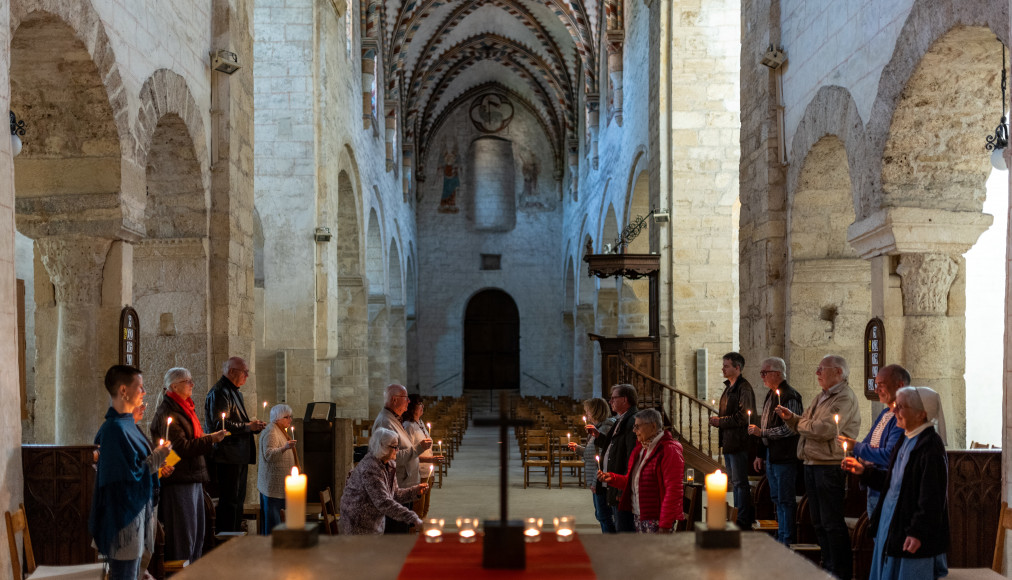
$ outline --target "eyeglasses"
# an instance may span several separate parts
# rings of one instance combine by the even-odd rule
[[[292,419],[293,416],[289,414],[290,415],[284,415],[279,418],[281,419]]]
[[[174,385],[179,384],[189,384],[193,385],[194,383],[195,382],[191,379],[182,379],[184,380],[176,381],[175,383],[171,383]]]
[[[779,371],[771,370],[763,370],[759,373],[761,377],[764,377],[770,374],[775,373],[779,373]]]
[[[399,450],[399,446],[397,445],[388,445],[387,447],[392,450]]]

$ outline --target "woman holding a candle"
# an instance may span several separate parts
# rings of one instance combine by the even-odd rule
[[[163,377],[164,392],[149,426],[153,441],[162,439],[171,442],[174,451],[180,459],[171,475],[163,476],[158,509],[159,518],[165,527],[165,559],[196,561],[201,555],[204,541],[205,515],[203,485],[210,480],[204,456],[212,451],[213,445],[225,438],[226,430],[205,434],[195,412],[195,405],[191,396],[194,385],[191,374],[186,368],[177,367],[167,370]]]
[[[947,499],[947,457],[943,440],[944,422],[939,394],[928,387],[904,387],[898,391],[894,408],[897,424],[905,432],[901,442],[894,449],[887,469],[880,469],[852,457],[845,458],[842,463],[844,469],[860,475],[863,483],[882,492],[882,497],[870,520],[870,531],[875,537],[870,578],[876,580],[939,578],[947,574],[946,554],[950,539]]]
[[[259,492],[263,526],[259,533],[269,535],[275,526],[281,523],[281,511],[285,506],[285,477],[289,475],[296,462],[295,451],[296,441],[288,437],[288,429],[291,425],[293,412],[290,406],[282,403],[272,407],[270,413],[270,422],[260,435],[260,464],[258,472],[257,487]]]
[[[422,420],[422,416],[424,412],[424,403],[420,394],[410,394],[407,410],[401,416],[402,424],[405,430],[410,437],[412,446],[417,446],[423,441],[431,438],[429,430]],[[419,457],[419,464],[431,464],[438,463],[438,459],[434,457],[431,447],[424,450]],[[432,465],[419,465],[420,480],[424,482],[432,470]]]
[[[379,427],[374,430],[369,442],[369,452],[355,468],[349,477],[340,503],[341,517],[339,523],[339,533],[355,535],[383,534],[387,517],[416,527],[422,524],[419,516],[402,504],[421,496],[428,486],[424,483],[402,489],[398,487],[396,473],[396,459],[400,437],[395,431]]]
[[[626,475],[598,471],[597,479],[623,491],[618,508],[633,512],[636,531],[640,533],[673,533],[677,520],[683,519],[683,492],[684,460],[682,446],[664,429],[660,413],[653,409],[644,409],[634,416],[634,429],[638,442],[631,454]]]
[[[570,448],[582,455],[585,463],[584,471],[587,485],[591,492],[595,509],[595,516],[601,526],[603,533],[616,533],[613,510],[607,503],[607,487],[598,484],[595,475],[600,470],[599,459],[601,449],[596,442],[599,437],[609,435],[616,420],[610,416],[611,410],[607,401],[602,398],[594,398],[583,401],[585,420],[588,418],[594,429],[588,429],[588,439],[586,445],[580,445],[575,442],[570,442]]]

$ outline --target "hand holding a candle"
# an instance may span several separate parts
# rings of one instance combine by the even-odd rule
[[[608,472],[604,472],[599,470],[597,473],[596,479],[603,482],[608,483],[612,482],[614,478],[613,474]]]
[[[209,436],[212,442],[215,443],[221,442],[229,433],[224,429],[219,430],[219,431],[209,434]]]
[[[855,448],[856,440],[852,438],[847,437],[843,435],[837,436],[837,441],[841,446],[846,445],[846,448],[852,452],[853,452]]]
[[[757,436],[757,437],[762,435],[762,430],[760,426],[752,424],[749,424],[748,429],[748,433],[753,436]]]
[[[841,469],[855,474],[860,475],[864,472],[865,466],[862,461],[857,458],[848,456],[844,458],[841,464]]]
[[[777,414],[781,419],[788,420],[792,419],[796,415],[789,409],[781,405],[778,405],[775,410]]]

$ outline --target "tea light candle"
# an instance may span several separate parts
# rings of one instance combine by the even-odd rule
[[[543,524],[543,519],[531,517],[525,519],[525,528],[524,532],[525,538],[525,542],[529,543],[538,542],[540,539],[541,531]]]
[[[575,530],[575,520],[574,516],[561,516],[554,519],[556,538],[558,542],[567,542],[572,540]]]
[[[428,518],[423,523],[423,534],[425,537],[427,543],[438,543],[442,542],[443,529],[444,525],[444,520],[439,518]]]
[[[291,529],[296,529],[305,527],[306,515],[306,496],[307,480],[306,475],[300,474],[297,467],[293,467],[290,476],[286,476],[285,481],[285,494],[286,526]]]
[[[471,543],[477,540],[477,532],[479,521],[477,518],[467,517],[461,517],[456,520],[458,531],[459,541],[462,543]]]
[[[726,507],[727,475],[718,470],[713,473],[705,476],[705,484],[707,496],[707,527],[712,530],[723,530],[726,525]]]

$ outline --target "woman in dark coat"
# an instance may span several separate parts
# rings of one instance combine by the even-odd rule
[[[164,376],[165,391],[150,425],[152,440],[164,439],[171,442],[173,450],[181,458],[172,474],[162,479],[158,515],[165,528],[165,560],[188,560],[192,562],[201,557],[205,528],[203,485],[209,478],[204,456],[211,451],[213,444],[222,440],[227,432],[223,430],[205,436],[201,425],[195,414],[195,406],[191,397],[194,384],[188,369],[176,367],[167,371]]]
[[[882,497],[872,516],[870,530],[875,536],[870,580],[917,580],[942,577],[947,574],[946,552],[949,546],[949,526],[947,502],[947,461],[944,440],[944,423],[939,395],[928,387],[906,387],[898,390],[894,410],[898,426],[905,431],[900,443],[894,447],[888,468],[883,470],[852,457],[845,458],[842,464],[844,469],[860,475],[863,483],[882,492]]]

